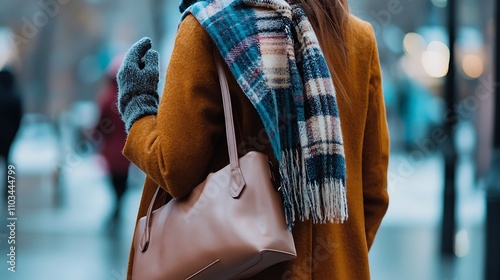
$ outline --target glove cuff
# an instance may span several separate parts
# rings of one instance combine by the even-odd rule
[[[152,115],[156,115],[158,110],[158,102],[159,98],[157,92],[152,92],[145,94],[133,95],[131,99],[127,103],[121,111],[123,121],[124,121],[127,134],[129,133],[132,126],[135,121],[145,116]]]

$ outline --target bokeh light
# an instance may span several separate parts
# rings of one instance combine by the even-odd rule
[[[449,65],[450,53],[449,49],[444,43],[437,41],[432,41],[429,45],[426,51],[422,53],[422,64],[425,71],[430,77],[437,78],[441,78],[447,75],[449,69]]]
[[[442,8],[446,7],[448,2],[447,0],[431,0],[432,4],[433,4],[437,7]]]
[[[12,58],[11,37],[12,35],[9,30],[9,29],[0,27],[0,69],[2,69]]]
[[[475,54],[468,54],[463,57],[462,62],[462,68],[465,74],[469,77],[473,79],[480,77],[483,74],[484,70],[484,63],[481,57]]]
[[[405,37],[403,43],[405,51],[409,55],[418,57],[419,56],[425,51],[426,47],[426,42],[425,40],[420,34],[416,33],[408,33]]]

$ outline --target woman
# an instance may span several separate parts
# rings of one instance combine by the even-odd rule
[[[152,50],[149,39],[140,40],[129,52],[118,75],[120,91],[118,105],[129,134],[124,150],[124,155],[147,174],[138,217],[144,217],[157,185],[174,197],[184,197],[212,171],[216,171],[228,164],[222,103],[213,51],[214,44],[226,62],[240,153],[255,149],[263,152],[278,165],[281,188],[288,225],[292,228],[298,256],[295,260],[278,264],[263,271],[251,279],[369,279],[368,252],[388,205],[388,198],[386,189],[389,143],[378,56],[373,30],[370,25],[349,14],[346,0],[213,0],[182,2],[181,9],[184,13],[167,73],[165,89],[160,105],[156,89],[158,81],[158,54]],[[128,276],[133,276],[131,255]]]
[[[5,168],[11,163],[10,158],[11,147],[21,124],[22,114],[22,101],[17,88],[14,74],[8,69],[2,69],[0,72],[0,147],[0,158],[2,158],[5,163]],[[3,197],[7,200],[8,195],[7,180],[1,183],[6,187],[1,186],[3,190]]]
[[[110,220],[111,224],[116,224],[120,222],[120,206],[123,197],[126,191],[128,174],[129,162],[122,154],[121,150],[125,142],[127,136],[124,130],[124,126],[116,107],[117,99],[117,91],[118,87],[116,79],[116,75],[119,69],[123,56],[117,56],[112,60],[105,73],[105,85],[98,98],[98,102],[100,114],[100,118],[94,130],[102,132],[102,145],[98,148],[101,154],[107,162],[107,170],[111,180],[111,184],[116,198],[114,209]]]

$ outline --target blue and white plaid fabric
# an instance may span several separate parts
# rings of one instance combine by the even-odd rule
[[[270,138],[274,153],[280,162],[281,190],[288,227],[292,227],[296,219],[304,220],[312,218],[314,223],[337,222],[344,222],[348,216],[346,193],[346,167],[341,127],[334,84],[316,35],[299,1],[287,0],[208,0],[202,1],[188,0],[182,2],[180,8],[184,19],[187,14],[193,14],[212,38],[239,85],[256,109]]]

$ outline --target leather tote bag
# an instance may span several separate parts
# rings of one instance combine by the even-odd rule
[[[287,229],[280,195],[273,186],[271,173],[267,156],[258,152],[250,152],[238,159],[229,89],[221,60],[216,53],[216,61],[223,98],[226,132],[230,160],[230,164],[217,172],[209,174],[205,181],[198,185],[187,198],[173,199],[159,209],[152,211],[154,205],[159,196],[160,187],[157,189],[146,216],[141,218],[138,224],[134,238],[135,253],[133,267],[133,279],[142,280],[212,279],[243,279],[251,276],[274,264],[296,258],[296,252],[292,235]]]

